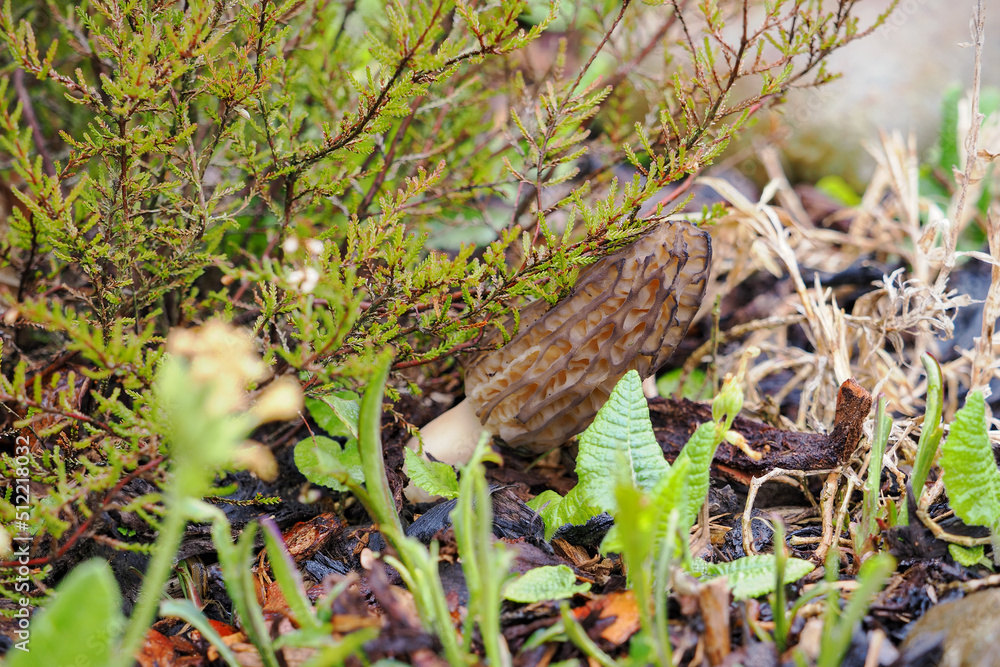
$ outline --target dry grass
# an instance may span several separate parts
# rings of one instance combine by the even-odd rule
[[[970,349],[959,349],[956,358],[941,365],[945,384],[945,424],[963,403],[966,392],[979,388],[989,397],[989,382],[1000,375],[995,325],[1000,312],[1000,201],[993,201],[986,216],[973,204],[980,200],[988,179],[1000,180],[991,165],[1000,155],[1000,113],[985,119],[979,111],[979,74],[982,65],[983,15],[981,3],[971,31],[976,66],[975,84],[961,104],[958,142],[963,170],[943,175],[952,194],[945,208],[920,191],[918,153],[914,138],[886,132],[868,149],[878,165],[858,207],[838,215],[852,219],[847,233],[814,226],[794,190],[789,187],[773,148],[762,149],[758,156],[771,178],[759,201],[750,201],[724,179],[700,178],[731,204],[731,213],[716,224],[713,278],[701,317],[708,317],[716,296],[727,293],[758,271],[789,277],[794,288],[782,304],[766,317],[718,334],[715,341],[703,345],[689,361],[690,366],[714,361],[719,375],[732,370],[746,349],[754,345],[763,351],[747,375],[749,409],[764,408],[763,380],[779,372],[789,371],[791,378],[770,401],[800,390],[798,429],[831,425],[838,386],[852,376],[873,393],[887,396],[894,423],[884,464],[903,481],[900,466],[913,463],[924,407],[926,380],[919,356],[926,352],[938,355],[954,347],[955,319],[961,308],[983,309],[982,332]],[[855,301],[849,313],[838,304],[835,290],[817,281],[809,285],[803,277],[813,271],[840,272],[866,256],[897,268]],[[992,263],[992,280],[985,303],[949,287],[949,278],[967,262]],[[958,250],[958,241],[972,224],[981,226],[989,240],[989,252]],[[788,344],[791,328],[800,326],[810,344],[810,350]],[[725,354],[713,355],[712,348],[724,342],[739,343],[725,346]],[[856,483],[860,468],[843,472]],[[1000,441],[1000,431],[992,431],[994,442]],[[871,435],[871,418],[865,432]]]

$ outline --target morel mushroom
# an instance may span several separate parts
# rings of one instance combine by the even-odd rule
[[[481,354],[471,361],[465,375],[466,400],[421,429],[425,455],[453,465],[467,462],[483,429],[503,439],[509,446],[540,452],[561,444],[587,427],[624,373],[635,368],[643,379],[653,374],[669,357],[685,333],[704,296],[711,259],[710,234],[685,221],[667,221],[652,228],[627,247],[582,270],[570,294],[551,308],[542,300],[531,303],[521,311],[519,333],[502,348]],[[418,448],[416,437],[408,445]]]

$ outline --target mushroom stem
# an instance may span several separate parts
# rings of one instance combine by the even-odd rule
[[[457,466],[466,463],[471,458],[482,432],[486,430],[468,399],[464,400],[420,429],[420,437],[423,441],[423,453],[425,457],[429,456],[438,461]],[[420,447],[419,439],[415,437],[408,442],[407,446],[417,451]]]
[[[461,466],[470,460],[481,435],[486,429],[481,422],[469,400],[465,399],[457,405],[420,428],[420,436],[411,438],[407,444],[410,449],[420,452],[423,441],[423,457],[446,463],[453,466]],[[406,497],[412,502],[429,502],[437,498],[428,494],[410,482],[404,490]]]

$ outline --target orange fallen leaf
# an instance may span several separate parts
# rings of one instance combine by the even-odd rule
[[[640,629],[640,620],[637,603],[633,591],[629,590],[609,594],[605,599],[605,603],[598,618],[604,619],[614,617],[613,621],[601,631],[600,637],[616,646],[621,645]]]
[[[149,629],[146,634],[145,641],[140,652],[135,659],[141,667],[172,667],[175,663],[175,651],[174,646],[170,639],[155,629]]]

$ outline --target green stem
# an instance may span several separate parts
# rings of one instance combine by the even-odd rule
[[[864,499],[863,514],[858,541],[855,547],[859,554],[867,550],[867,544],[871,536],[876,534],[876,523],[879,505],[883,459],[892,425],[891,419],[887,413],[887,400],[884,396],[879,398],[876,416],[875,431],[872,441],[869,462],[869,467],[864,490]]]
[[[774,547],[776,580],[772,608],[772,616],[774,624],[774,636],[777,652],[781,654],[786,650],[788,632],[790,623],[787,615],[785,589],[785,573],[787,557],[784,526],[779,517],[774,522]]]
[[[365,506],[377,523],[386,541],[397,550],[403,569],[399,572],[408,583],[419,607],[431,617],[422,619],[428,628],[436,630],[450,665],[468,664],[459,645],[437,569],[437,548],[433,546],[429,556],[421,543],[405,535],[388,485],[381,442],[381,421],[384,390],[392,362],[392,353],[384,353],[379,357],[363,396],[359,416],[359,451],[361,456],[368,502]]]
[[[653,636],[657,644],[657,650],[658,660],[662,660],[666,665],[672,665],[672,647],[670,642],[668,620],[669,596],[669,578],[670,566],[674,558],[674,545],[684,538],[678,535],[679,511],[675,508],[670,511],[666,536],[661,543],[655,566],[654,588],[655,592],[654,603]]]
[[[568,605],[564,602],[560,606],[560,612],[566,634],[569,640],[586,655],[594,660],[603,667],[619,667],[618,662],[602,650],[598,646],[587,634],[574,617]]]
[[[174,557],[180,545],[187,522],[185,514],[181,510],[181,494],[176,490],[170,495],[166,504],[167,509],[157,541],[155,551],[146,571],[141,591],[134,609],[116,661],[110,667],[130,667],[135,661],[134,657],[140,648],[147,631],[154,621],[163,589],[172,569]],[[179,469],[175,480],[175,490],[184,487],[179,481],[185,471]]]
[[[925,482],[937,453],[943,432],[940,422],[942,413],[942,375],[940,366],[934,357],[926,353],[921,356],[921,360],[927,375],[927,390],[925,402],[925,413],[918,442],[917,454],[911,479],[912,491],[918,503],[922,494]]]
[[[389,490],[381,444],[381,420],[384,389],[393,356],[384,354],[378,360],[362,399],[359,416],[359,446],[367,490],[374,513],[373,517],[387,538],[401,539],[404,534],[401,522],[395,510],[395,503]]]

